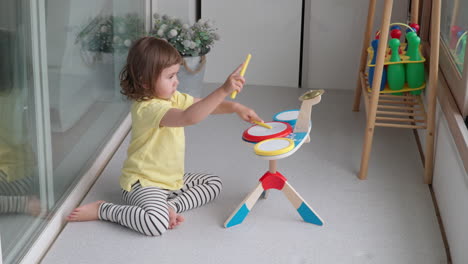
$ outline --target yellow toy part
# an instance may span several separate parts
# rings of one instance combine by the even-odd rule
[[[257,155],[266,156],[275,156],[279,155],[284,154],[294,149],[295,143],[294,145],[294,141],[288,138],[271,138],[273,139],[268,139],[260,142],[258,143],[254,146],[254,150]]]
[[[258,125],[268,129],[272,129],[272,126],[266,124],[262,122],[254,121],[252,122]]]
[[[245,61],[240,73],[240,76],[244,76],[246,70],[251,58],[251,54],[248,54]],[[235,99],[237,94],[237,91],[233,91],[231,94],[231,99]]]

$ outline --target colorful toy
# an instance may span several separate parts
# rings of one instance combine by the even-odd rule
[[[399,40],[400,40],[401,34],[402,34],[400,29],[392,29],[390,33],[392,39],[395,38]],[[401,54],[403,53],[400,46],[398,48],[398,53]],[[391,55],[391,51],[390,49],[390,53]]]
[[[410,23],[409,26],[414,29],[416,33],[419,33],[420,28],[419,24],[415,23]]]
[[[273,120],[276,121],[289,123],[291,126],[295,126],[296,122],[297,119],[299,114],[299,110],[297,109],[293,109],[295,110],[289,110],[278,113],[277,114],[273,116]]]
[[[466,50],[466,43],[468,31],[459,30],[455,37],[456,42],[455,46],[451,51],[455,59],[457,66],[461,69],[463,68]]]
[[[373,50],[373,54],[371,62],[372,66],[369,66],[368,70],[369,82],[370,87],[372,88],[374,74],[376,59],[377,51],[379,43],[379,39],[374,39],[371,44]],[[384,68],[382,76],[382,82],[381,80],[380,90],[383,90],[385,87],[387,80],[387,72],[385,68]]]
[[[251,54],[248,54],[246,59],[241,70],[240,75],[240,76],[244,76],[246,70],[251,58]],[[237,91],[233,91],[235,92],[232,92],[231,97],[233,99],[235,99],[237,94]]]
[[[422,62],[417,62],[422,60],[422,58],[419,50],[420,42],[420,38],[415,34],[413,34],[408,37],[408,48],[407,55],[410,61],[414,61],[418,63],[408,63],[406,66],[406,74],[408,86],[411,88],[416,88],[420,87],[424,84],[425,80],[424,63]],[[410,92],[414,95],[419,95],[422,90],[418,90]]]
[[[394,38],[390,40],[389,44],[392,51],[390,62],[396,63],[388,65],[387,72],[388,83],[391,90],[402,90],[405,83],[405,72],[404,65],[400,63],[401,61],[400,56],[398,50],[400,43],[399,39]],[[397,93],[397,95],[401,95],[401,93]]]
[[[468,31],[461,36],[457,44],[458,47],[457,52],[457,63],[461,66],[463,66],[464,60],[465,59],[466,45],[467,35]]]
[[[456,25],[455,25],[451,27],[450,41],[449,45],[451,50],[452,49],[455,49],[456,47],[457,42],[459,38],[458,37],[458,33],[461,32],[462,32],[462,28]]]
[[[389,47],[385,53],[384,64],[380,89],[380,93],[390,93],[396,95],[403,95],[405,91],[415,95],[421,94],[421,90],[425,88],[425,81],[424,66],[425,58],[421,55],[420,46],[420,40],[416,33],[419,29],[419,25],[415,23],[411,23],[412,27],[403,23],[392,23],[390,27],[390,34],[392,38],[389,42]],[[369,61],[367,65],[368,66],[367,83],[369,92],[371,91],[374,77],[378,45],[380,39],[380,30],[376,34],[379,38],[372,41],[371,46],[367,49]],[[400,43],[401,33],[401,27],[405,26],[408,29],[406,35],[407,43]]]
[[[251,193],[247,195],[240,205],[234,211],[224,224],[226,228],[241,224],[247,216],[261,195],[270,189],[276,189],[282,191],[303,219],[306,222],[322,226],[324,222],[294,189],[283,175],[277,171],[277,160],[288,157],[297,151],[301,147],[303,143],[310,141],[309,135],[311,128],[311,123],[310,118],[313,105],[318,104],[324,91],[322,90],[312,90],[305,93],[299,98],[302,102],[300,111],[294,110],[281,112],[275,115],[276,118],[286,118],[290,123],[275,121],[266,123],[272,126],[272,129],[267,129],[260,126],[253,126],[243,132],[243,140],[249,143],[255,143],[254,150],[256,155],[264,159],[269,161],[269,171],[262,176],[259,181],[260,181]],[[290,117],[297,114],[297,118],[293,129],[291,125],[292,121]]]
[[[272,127],[271,126],[261,122],[255,121],[252,122],[258,125],[268,129],[272,129]]]

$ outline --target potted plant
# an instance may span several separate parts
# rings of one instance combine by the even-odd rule
[[[117,97],[121,97],[120,90],[119,75],[120,71],[125,63],[128,51],[133,42],[147,34],[145,30],[144,20],[137,13],[130,13],[122,15],[98,15],[84,23],[76,35],[75,44],[79,46],[79,53],[84,64],[92,70],[94,75],[99,82],[99,86],[108,88],[112,90],[103,92],[105,98],[110,97],[112,101]]]
[[[123,16],[101,15],[95,17],[85,24],[85,26],[81,29],[77,35],[75,43],[81,45],[81,53],[85,62],[89,65],[97,61],[103,61],[103,54],[115,54],[125,57],[131,44],[137,39],[145,35],[143,20],[136,14],[128,14]]]
[[[214,42],[220,38],[216,32],[217,28],[214,28],[214,23],[210,20],[206,20],[200,19],[192,25],[183,22],[179,19],[171,17],[167,15],[153,14],[154,23],[149,35],[165,40],[178,50],[184,60],[183,64],[179,72],[179,91],[188,93],[196,97],[201,97],[203,80],[206,60],[206,55],[213,46]]]

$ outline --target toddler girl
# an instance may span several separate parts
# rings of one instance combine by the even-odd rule
[[[195,98],[177,91],[178,82],[177,75],[182,59],[177,50],[165,41],[152,37],[144,37],[135,42],[129,51],[127,62],[120,75],[122,93],[133,101],[131,112],[132,119],[131,140],[120,178],[120,185],[122,189],[122,198],[127,205],[118,205],[102,201],[97,201],[77,208],[67,217],[68,221],[104,220],[120,224],[148,236],[159,236],[183,222],[185,218],[179,213],[201,206],[215,199],[221,191],[222,183],[218,176],[200,173],[185,173],[184,168],[185,141],[183,127],[199,123],[210,114],[236,113],[247,122],[262,121],[253,110],[235,102],[224,101],[225,97],[235,91],[241,92],[245,79],[239,74],[242,64],[233,72],[219,88],[203,99]]]

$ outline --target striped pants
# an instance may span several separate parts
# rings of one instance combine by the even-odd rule
[[[26,212],[28,200],[32,194],[33,186],[33,181],[32,177],[25,177],[15,181],[9,182],[7,180],[7,175],[0,169],[0,214],[17,213],[22,213]]]
[[[132,186],[132,190],[129,192],[122,190],[122,195],[123,201],[128,205],[118,205],[110,203],[104,203],[100,205],[99,212],[99,219],[116,223],[148,236],[160,236],[168,229],[169,223],[169,217],[168,206],[171,206],[178,214],[188,210],[201,206],[215,199],[220,193],[222,186],[221,179],[217,176],[200,173],[185,173],[184,178],[184,185],[182,189],[175,191],[153,187],[141,187],[140,183],[138,182]]]

